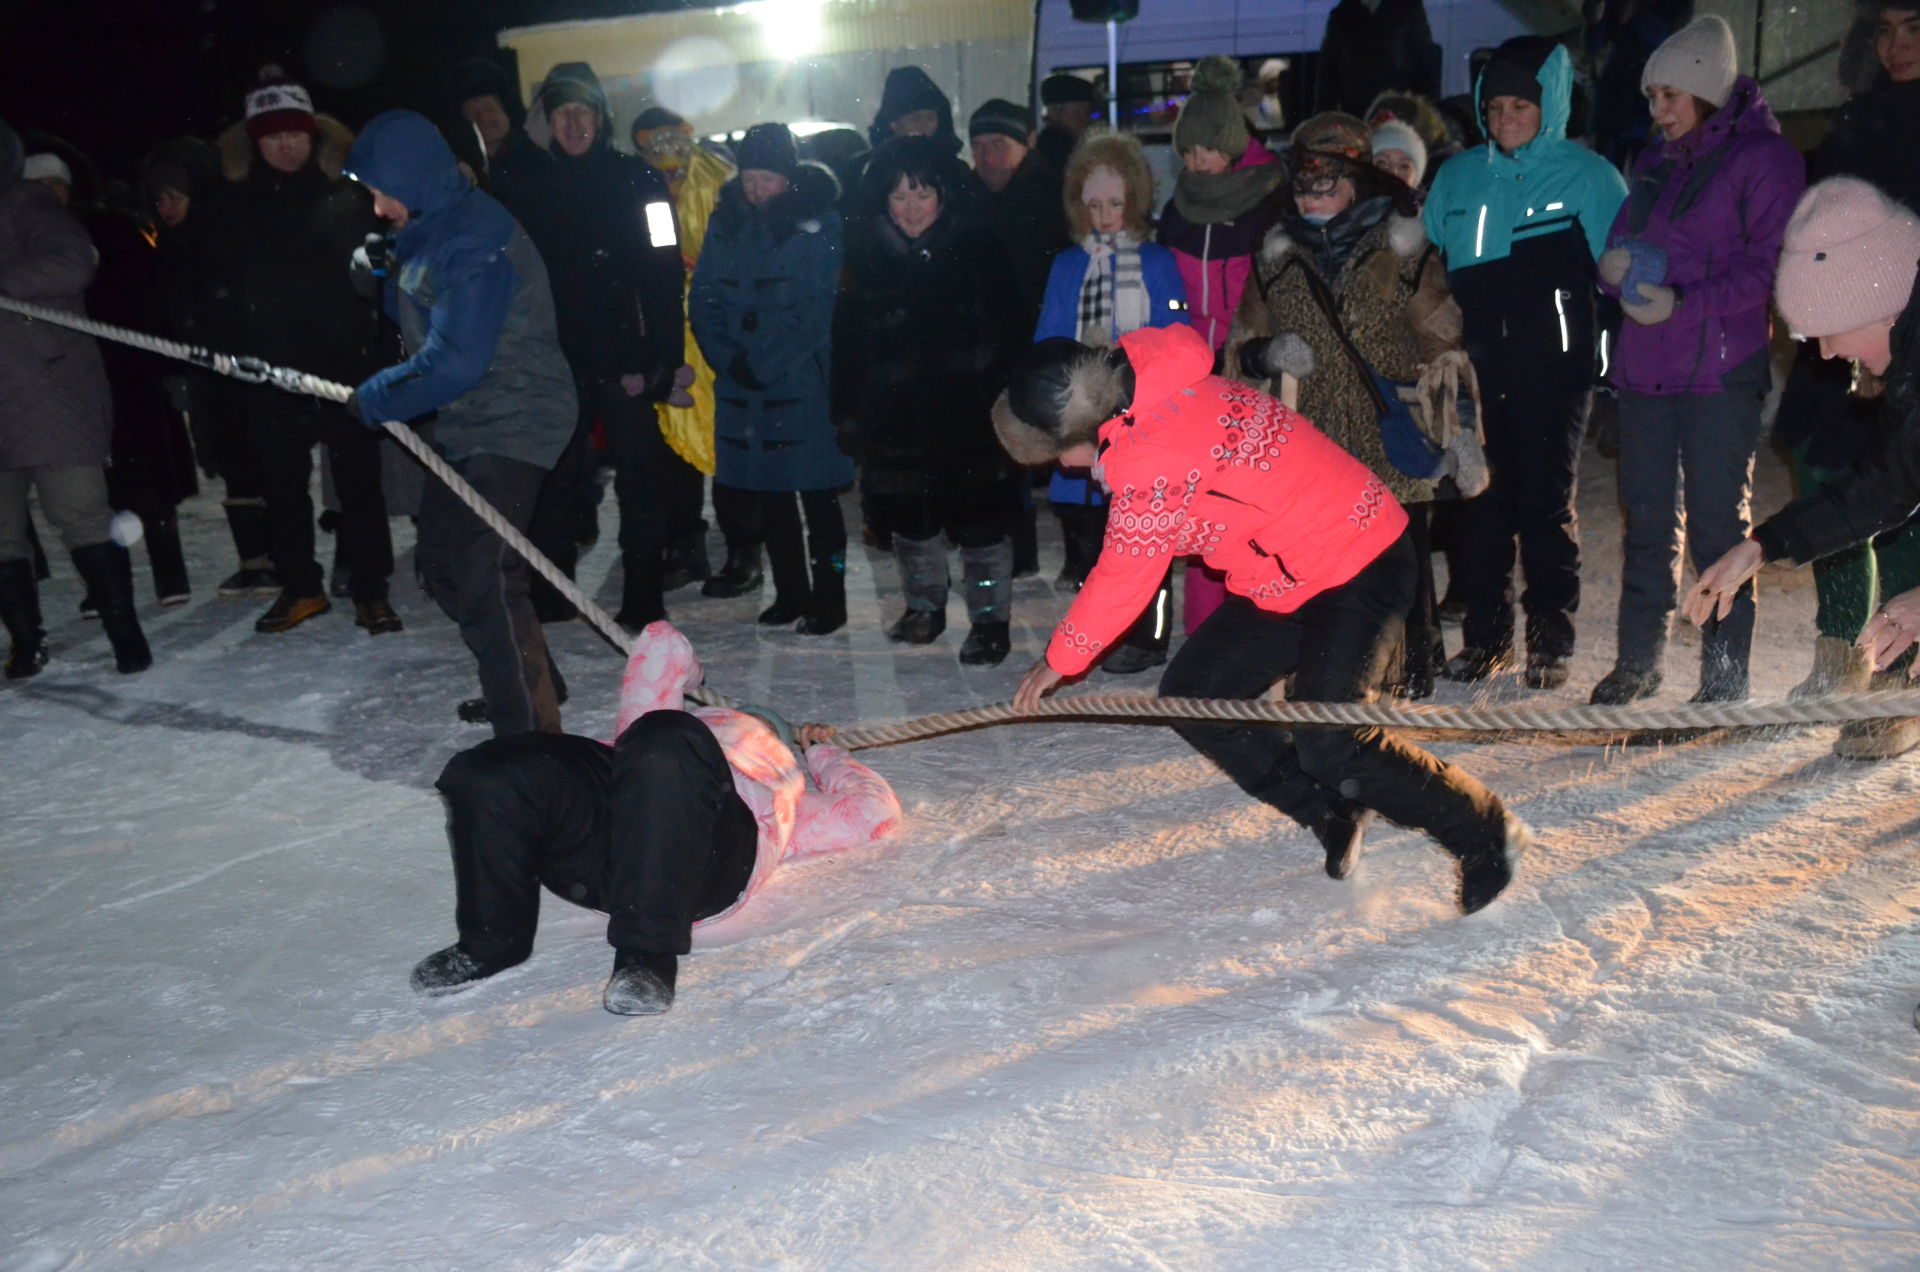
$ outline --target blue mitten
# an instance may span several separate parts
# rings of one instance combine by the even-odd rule
[[[1640,305],[1649,303],[1654,299],[1652,294],[1640,291],[1640,284],[1664,285],[1669,257],[1665,248],[1648,241],[1628,236],[1618,244],[1630,253],[1631,261],[1619,284],[1624,305]]]

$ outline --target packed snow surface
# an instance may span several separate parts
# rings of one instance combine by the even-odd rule
[[[1832,730],[1610,749],[1528,739],[1433,744],[1505,794],[1540,839],[1512,890],[1482,915],[1457,915],[1450,861],[1417,834],[1378,826],[1354,880],[1331,882],[1308,835],[1244,796],[1158,725],[1008,726],[867,753],[902,795],[907,823],[885,844],[787,868],[739,919],[702,935],[667,1016],[617,1019],[598,1004],[611,959],[599,917],[549,897],[534,959],[470,993],[430,1002],[408,992],[411,963],[453,938],[451,876],[434,776],[449,756],[486,735],[452,715],[475,681],[456,631],[398,572],[405,633],[367,638],[344,606],[281,637],[252,632],[262,601],[213,598],[232,556],[214,499],[184,509],[197,592],[191,606],[158,612],[135,549],[155,668],[119,678],[64,561],[42,593],[57,649],[46,673],[0,692],[0,863],[6,898],[0,989],[0,1269],[1909,1269],[1920,1267],[1920,935],[1920,757],[1863,765],[1831,757]],[[1000,669],[957,666],[963,616],[930,648],[890,647],[880,630],[901,605],[891,562],[855,545],[850,628],[822,639],[754,625],[764,599],[669,598],[718,688],[810,720],[882,719],[1005,700],[1063,609],[1055,535],[1040,577],[1016,585],[1015,655]],[[1610,465],[1589,449],[1582,507],[1589,561],[1580,657],[1565,691],[1528,696],[1510,676],[1483,691],[1495,698],[1577,702],[1610,664],[1620,555]],[[1766,575],[1755,689],[1777,697],[1806,671],[1813,604],[1807,575]],[[570,728],[603,737],[612,724],[620,658],[580,623],[548,629],[571,686]],[[1692,693],[1697,643],[1678,635],[1663,698]],[[583,578],[608,579],[612,505]],[[1785,489],[1769,465],[1757,505],[1778,507]]]

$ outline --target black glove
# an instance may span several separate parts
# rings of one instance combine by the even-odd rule
[[[1272,337],[1261,337],[1249,340],[1242,344],[1238,351],[1239,370],[1242,375],[1255,379],[1270,379],[1272,374],[1268,371],[1266,360]]]
[[[746,353],[743,351],[736,354],[729,364],[727,370],[727,375],[741,387],[750,391],[760,391],[766,387],[753,373]]]

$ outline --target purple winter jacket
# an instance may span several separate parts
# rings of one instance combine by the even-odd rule
[[[1633,236],[1657,244],[1669,253],[1665,283],[1679,295],[1672,317],[1650,327],[1625,319],[1609,377],[1621,389],[1652,396],[1720,393],[1725,374],[1754,356],[1769,342],[1769,306],[1784,229],[1805,187],[1805,161],[1783,136],[1758,84],[1748,76],[1738,77],[1726,105],[1684,137],[1648,149],[1635,163],[1629,192],[1608,234],[1610,248]],[[1601,280],[1601,289],[1617,297],[1620,291]]]

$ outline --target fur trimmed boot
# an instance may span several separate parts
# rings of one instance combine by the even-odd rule
[[[1832,752],[1838,757],[1862,761],[1890,759],[1904,754],[1920,744],[1920,718],[1887,718],[1847,722],[1841,728]],[[1884,671],[1873,673],[1868,688],[1873,691],[1892,691],[1910,687],[1905,667],[1897,665]]]
[[[1865,653],[1851,642],[1838,637],[1822,636],[1815,641],[1813,666],[1807,678],[1788,692],[1788,700],[1796,700],[1867,691],[1873,675],[1871,666]]]

